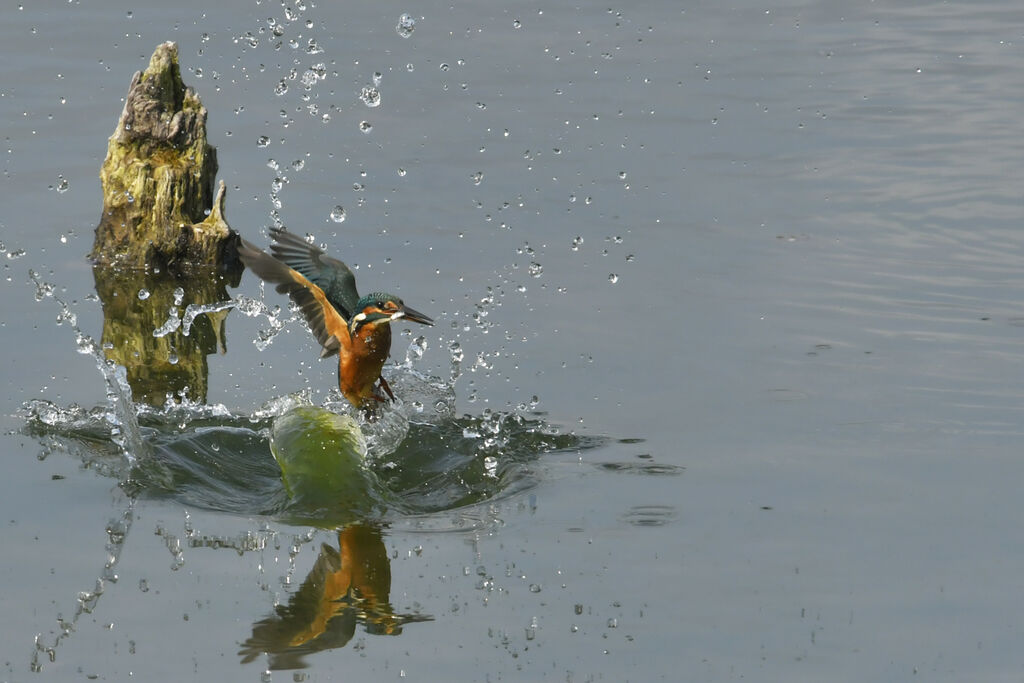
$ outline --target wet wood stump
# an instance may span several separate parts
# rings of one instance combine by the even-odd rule
[[[169,268],[178,265],[236,265],[233,246],[238,238],[223,218],[224,184],[214,202],[215,176],[218,168],[215,148],[207,142],[206,126],[207,112],[195,91],[185,86],[181,77],[176,43],[166,42],[156,48],[145,71],[134,74],[116,130],[110,138],[107,155],[100,172],[104,202],[91,256],[97,263],[136,268]]]
[[[96,289],[104,310],[102,341],[106,358],[125,367],[135,401],[160,406],[168,399],[206,402],[208,389],[208,355],[226,350],[225,323],[230,297],[225,287],[238,285],[243,270],[236,251],[238,237],[224,219],[225,186],[222,181],[215,196],[216,149],[207,142],[207,113],[196,92],[184,85],[179,68],[177,47],[172,41],[158,45],[145,71],[135,73],[101,171],[103,210],[92,252]]]

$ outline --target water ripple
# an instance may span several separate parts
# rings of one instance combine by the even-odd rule
[[[128,493],[145,497],[173,499],[187,505],[241,515],[257,515],[316,522],[318,512],[294,509],[269,446],[270,427],[275,419],[297,405],[308,404],[308,396],[300,394],[277,398],[249,415],[238,415],[219,405],[178,404],[159,409],[139,408],[139,430],[147,455],[129,466],[113,439],[117,429],[107,408],[62,407],[41,399],[24,405],[25,431],[59,449],[110,464],[105,473],[118,477]],[[422,395],[413,390],[373,422],[361,422],[370,448],[367,466],[384,487],[377,495],[387,521],[458,510],[512,495],[535,485],[540,458],[549,453],[578,451],[604,445],[608,439],[573,435],[543,420],[541,415],[485,411],[484,415],[454,417],[440,390],[429,390],[431,410],[420,408]],[[406,370],[396,373],[406,388],[441,385]],[[471,513],[442,525],[457,528],[483,523]],[[344,522],[324,516],[324,523]]]

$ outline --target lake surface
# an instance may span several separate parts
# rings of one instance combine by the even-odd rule
[[[1024,11],[1014,2],[669,3],[547,5],[227,2],[215,6],[186,0],[178,3],[28,3],[5,11],[0,81],[3,132],[2,293],[4,483],[0,658],[3,680],[607,680],[1018,680],[1024,668],[1021,639],[1024,388],[1023,70]],[[178,43],[184,81],[200,93],[227,188],[227,221],[248,240],[265,245],[271,224],[311,234],[354,268],[363,291],[388,288],[438,324],[396,335],[392,356],[400,365],[416,335],[425,338],[415,377],[432,376],[453,392],[452,416],[415,429],[396,458],[440,433],[471,462],[513,473],[466,501],[431,499],[430,459],[418,450],[408,506],[371,525],[311,526],[275,513],[278,479],[257,412],[297,391],[322,404],[336,383],[333,362],[318,362],[314,339],[271,290],[265,300],[291,322],[265,347],[266,317],[228,314],[224,352],[209,356],[209,406],[150,418],[143,442],[192,468],[188,485],[133,479],[108,430],[108,389],[92,355],[80,354],[62,299],[83,335],[99,340],[103,319],[87,254],[102,205],[97,175],[132,75],[166,39]],[[381,606],[309,594],[353,558],[386,587]],[[338,611],[315,638],[288,620],[316,601]],[[248,273],[231,297],[261,298],[258,282]],[[40,427],[37,399],[64,413]]]

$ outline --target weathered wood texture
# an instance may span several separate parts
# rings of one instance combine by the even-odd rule
[[[109,140],[108,152],[100,173],[105,204],[90,256],[98,263],[140,268],[182,265],[218,265],[235,259],[233,245],[237,238],[223,218],[224,183],[214,203],[214,188],[217,169],[216,149],[207,142],[206,129],[207,112],[195,91],[183,84],[178,63],[177,45],[168,41],[156,47],[146,71],[134,74],[117,127]]]

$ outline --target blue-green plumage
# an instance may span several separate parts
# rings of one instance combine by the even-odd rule
[[[283,228],[271,227],[268,232],[274,241],[270,247],[272,255],[280,261],[300,273],[323,290],[326,297],[347,322],[363,308],[359,306],[360,298],[356,286],[354,274],[344,262],[326,255],[324,251]]]

